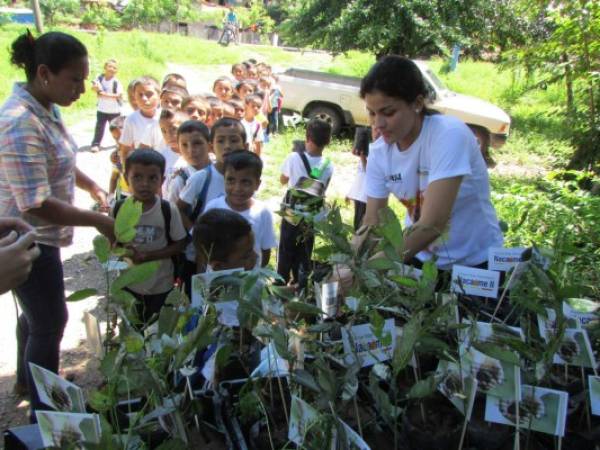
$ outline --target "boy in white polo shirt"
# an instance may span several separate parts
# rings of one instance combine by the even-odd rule
[[[123,86],[116,77],[118,68],[116,60],[110,59],[104,63],[104,73],[97,77],[92,84],[92,90],[96,92],[98,97],[97,108],[97,117],[94,135],[91,145],[91,151],[95,152],[99,151],[107,123],[120,116],[123,90]]]

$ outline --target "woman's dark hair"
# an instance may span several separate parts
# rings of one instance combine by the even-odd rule
[[[204,257],[208,258],[212,261],[226,261],[240,239],[250,234],[252,230],[249,222],[242,216],[236,212],[224,209],[212,209],[199,217],[194,226],[193,235],[193,242],[197,252]]]
[[[43,64],[47,66],[52,73],[56,74],[72,62],[88,55],[86,47],[76,38],[68,34],[60,32],[49,32],[42,35],[35,39],[29,31],[19,36],[11,45],[11,62],[16,66],[24,69],[28,82],[32,82],[35,79],[38,67]]]
[[[142,148],[138,148],[128,155],[125,161],[125,175],[127,176],[132,165],[137,164],[148,166],[155,166],[159,168],[163,177],[165,173],[166,161],[163,155],[154,149]]]
[[[378,91],[387,96],[401,99],[408,103],[413,103],[420,94],[426,100],[428,96],[428,91],[420,70],[414,62],[407,58],[394,55],[384,57],[372,66],[366,76],[362,79],[360,87],[360,97],[364,99],[367,94]]]

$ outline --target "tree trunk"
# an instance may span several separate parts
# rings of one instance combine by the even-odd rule
[[[36,29],[39,34],[43,34],[43,19],[39,4],[39,0],[31,0],[31,6],[34,14],[35,20]]]

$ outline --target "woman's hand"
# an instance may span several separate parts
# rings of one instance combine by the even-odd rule
[[[89,192],[93,200],[95,200],[99,205],[99,212],[109,212],[110,209],[108,199],[108,193],[101,188],[97,187]]]
[[[105,236],[113,243],[116,239],[114,233],[114,220],[112,217],[99,214],[95,213],[98,218],[94,226],[99,232]]]
[[[0,217],[0,236],[5,236],[13,230],[20,234],[24,234],[34,230],[33,227],[26,222],[19,218],[13,217]]]

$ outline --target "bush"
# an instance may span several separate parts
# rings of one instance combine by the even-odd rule
[[[80,9],[80,3],[76,0],[45,0],[40,2],[40,8],[44,17],[45,22],[49,25],[53,25],[60,21],[64,17],[78,13]]]
[[[98,28],[103,28],[111,30],[116,30],[120,28],[121,24],[121,17],[112,8],[106,7],[93,7],[87,9],[81,19],[81,26],[94,26]]]

